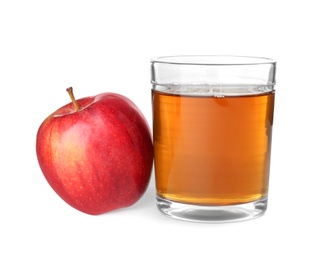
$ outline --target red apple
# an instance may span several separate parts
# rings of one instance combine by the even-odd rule
[[[55,192],[66,202],[76,209],[87,214],[96,215],[111,211],[116,209],[130,206],[140,199],[146,190],[150,179],[153,161],[153,150],[152,139],[149,125],[140,111],[133,102],[124,96],[113,93],[104,93],[96,96],[75,100],[71,88],[67,89],[73,102],[62,107],[45,119],[38,129],[36,144],[36,151],[39,164],[46,179]]]

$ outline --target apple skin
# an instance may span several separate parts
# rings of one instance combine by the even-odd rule
[[[41,169],[46,179],[55,192],[69,205],[82,212],[92,215],[97,215],[117,209],[130,206],[139,200],[146,190],[150,179],[153,161],[153,148],[151,132],[148,124],[143,115],[133,102],[124,96],[114,93],[104,93],[96,96],[79,99],[77,102],[81,108],[78,112],[72,102],[62,107],[45,119],[38,129],[36,141],[36,148],[37,158]]]

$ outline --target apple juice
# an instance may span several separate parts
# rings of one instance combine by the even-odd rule
[[[216,206],[221,205],[230,205],[251,202],[259,199],[267,195],[269,172],[274,100],[275,92],[270,92],[252,95],[214,97],[216,96],[191,96],[166,93],[152,90],[153,114],[153,131],[155,171],[157,194],[161,197],[172,201],[191,204]]]

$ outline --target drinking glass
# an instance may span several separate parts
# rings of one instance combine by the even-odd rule
[[[267,58],[235,56],[170,56],[151,59],[152,106],[153,120],[154,165],[158,209],[168,216],[178,219],[201,222],[230,222],[255,218],[264,214],[267,208],[274,104],[275,92],[275,77],[276,61]]]

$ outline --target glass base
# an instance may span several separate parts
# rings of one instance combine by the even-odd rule
[[[176,219],[190,221],[194,222],[217,223],[233,222],[246,220],[253,219],[257,217],[262,216],[265,212],[267,208],[267,196],[260,199],[256,201],[249,203],[227,206],[200,206],[188,204],[185,204],[168,200],[157,195],[157,206],[160,211],[170,217]]]

